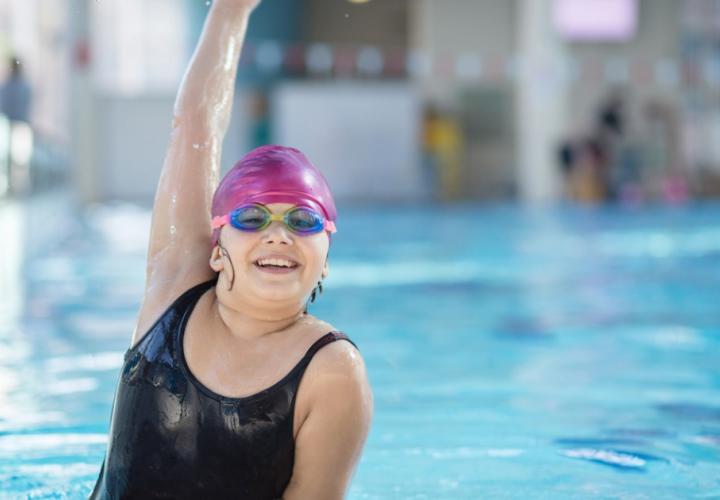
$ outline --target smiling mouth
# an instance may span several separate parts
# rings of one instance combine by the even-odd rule
[[[272,273],[277,274],[289,273],[294,271],[300,267],[299,264],[292,262],[290,266],[283,265],[269,264],[265,264],[263,265],[259,264],[259,261],[255,261],[253,264],[255,267],[264,272]]]
[[[265,268],[276,268],[293,269],[299,267],[299,264],[298,264],[294,262],[290,262],[290,265],[278,264],[279,265],[273,264],[260,264],[259,261],[254,261],[256,262],[252,263],[258,267]]]

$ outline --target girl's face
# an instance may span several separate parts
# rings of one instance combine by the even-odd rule
[[[295,306],[302,307],[318,281],[325,278],[328,273],[327,257],[329,246],[329,238],[326,231],[304,236],[295,234],[281,221],[274,221],[263,230],[254,232],[241,231],[228,224],[222,227],[218,244],[213,248],[210,264],[215,271],[221,272],[220,280],[226,279],[228,289],[232,280],[232,292],[240,293],[251,301],[261,300],[286,303]],[[262,268],[257,261],[273,256],[282,260],[288,259],[296,265],[289,270],[282,268],[280,273],[274,268]],[[287,203],[271,203],[265,205],[274,214],[282,214],[294,205]],[[221,245],[228,253],[222,252]]]

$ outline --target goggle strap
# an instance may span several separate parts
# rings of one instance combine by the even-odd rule
[[[212,229],[216,229],[221,227],[229,223],[229,215],[225,215],[221,216],[217,216],[212,219]]]

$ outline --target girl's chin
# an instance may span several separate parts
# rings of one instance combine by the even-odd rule
[[[289,293],[285,290],[280,290],[276,288],[275,290],[266,289],[262,290],[256,290],[255,295],[255,302],[259,305],[266,305],[271,307],[274,305],[285,307],[295,307],[294,304],[300,304],[302,301],[302,297],[300,293],[295,294],[293,293]]]
[[[262,299],[271,300],[291,301],[298,300],[302,295],[301,287],[296,287],[289,283],[278,280],[274,282],[255,282],[253,288],[253,294]]]

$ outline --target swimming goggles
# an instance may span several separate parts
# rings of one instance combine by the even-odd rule
[[[290,208],[282,214],[274,214],[264,205],[257,203],[251,203],[236,208],[228,214],[223,216],[217,216],[212,219],[212,228],[216,229],[228,224],[239,230],[252,232],[263,230],[274,221],[282,221],[291,232],[300,235],[311,235],[327,229],[331,234],[337,231],[333,221],[326,220],[324,216],[311,208],[303,206],[295,206]]]

